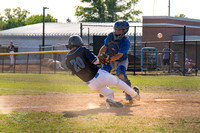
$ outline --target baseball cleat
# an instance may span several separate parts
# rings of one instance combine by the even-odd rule
[[[99,97],[101,98],[105,97],[101,94],[99,94]]]
[[[111,107],[123,107],[123,104],[119,102],[116,102],[110,99],[106,99],[107,104]]]
[[[130,100],[129,98],[129,103],[132,104],[136,101],[134,100],[136,99],[132,98]]]
[[[138,95],[134,97],[136,100],[140,101],[139,88],[135,86],[133,89],[134,89],[134,90]]]
[[[134,88],[133,88],[136,93],[137,91],[138,96],[139,94],[139,88],[135,86]]]

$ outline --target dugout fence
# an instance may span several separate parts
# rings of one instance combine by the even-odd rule
[[[8,72],[17,73],[15,72],[23,73],[63,73],[67,74],[65,73],[71,74],[71,71],[68,70],[65,63],[65,60],[66,54],[70,51],[66,50],[64,51],[48,51],[32,52],[28,52],[10,53],[0,53],[0,70],[3,74],[4,72]],[[13,65],[10,64],[10,60],[8,59],[10,55],[14,55],[15,60]]]

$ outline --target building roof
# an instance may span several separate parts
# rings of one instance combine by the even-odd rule
[[[187,21],[200,22],[200,19],[196,19],[188,18],[180,17],[166,16],[143,16],[143,19],[167,19],[178,20]]]
[[[79,23],[45,23],[45,36],[68,36],[78,34],[80,35],[80,30],[81,24]],[[43,32],[43,23],[37,23],[39,24],[35,24],[19,27],[6,30],[0,31],[0,36],[42,36]],[[89,31],[90,36],[91,35],[106,35],[111,32],[113,31],[113,27],[114,23],[82,23],[82,35],[87,36]],[[130,24],[130,28],[128,33],[129,35],[133,35],[134,33],[134,26],[142,26],[142,23],[128,23]],[[137,35],[141,35],[142,33],[142,28],[139,28],[136,33]]]

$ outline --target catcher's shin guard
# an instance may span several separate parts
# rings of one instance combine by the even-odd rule
[[[125,92],[126,101],[127,100],[129,100],[129,103],[133,103],[134,100],[133,99],[130,95]],[[131,83],[130,80],[123,81],[125,82],[125,83],[131,87]]]
[[[129,86],[131,87],[131,83],[129,79],[128,81],[128,78],[126,74],[126,68],[123,66],[119,66],[117,70],[117,74],[119,78],[123,81]],[[128,94],[125,92],[126,101],[127,100],[129,100],[129,103],[133,103],[134,99]]]

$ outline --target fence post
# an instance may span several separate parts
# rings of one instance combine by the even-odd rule
[[[171,44],[172,43],[168,42],[169,55],[169,66],[168,70],[169,68],[168,73],[171,73]]]
[[[2,65],[2,74],[4,71],[4,56],[3,54]]]
[[[89,40],[90,42],[89,36],[90,38],[90,29],[88,27],[88,46],[89,44]]]
[[[135,70],[136,72],[136,26],[134,26],[134,75],[136,75]]]
[[[57,54],[55,53],[53,54],[54,62],[54,74],[56,74],[56,60]]]
[[[14,74],[16,71],[16,56],[14,55],[13,54],[14,58]]]
[[[196,40],[196,59],[195,63],[196,62],[195,70],[195,74],[197,77],[198,69],[198,45],[197,44],[198,42]]]
[[[183,59],[183,76],[185,76],[185,56],[186,42],[186,26],[184,24],[184,36],[183,40],[184,44],[183,43],[184,47],[183,52],[184,50],[183,54],[184,52]]]
[[[41,71],[42,67],[41,69],[42,65],[41,66],[42,62],[41,59],[42,57],[40,53],[40,72],[39,73],[41,74],[42,69]]]
[[[26,69],[26,73],[28,73],[28,69],[29,59],[29,53],[27,56]]]
[[[82,39],[82,23],[80,23],[80,36]]]

